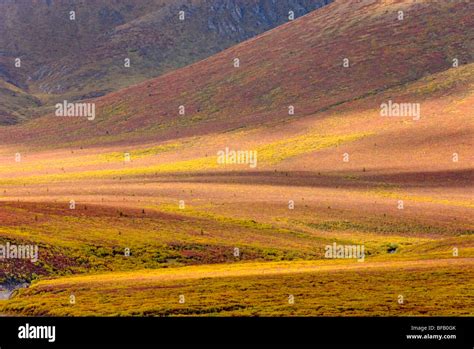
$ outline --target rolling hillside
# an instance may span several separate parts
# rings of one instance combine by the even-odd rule
[[[439,72],[452,68],[454,58],[462,65],[473,61],[472,15],[464,8],[473,6],[462,2],[419,2],[415,4],[392,2],[364,1],[355,3],[336,3],[263,35],[236,46],[208,59],[158,78],[96,100],[97,116],[95,122],[87,122],[82,118],[43,118],[32,123],[30,127],[18,131],[14,128],[1,134],[5,143],[27,139],[36,144],[65,144],[81,140],[96,144],[127,142],[160,141],[172,138],[226,130],[270,121],[288,119],[288,106],[295,106],[295,117],[313,113]],[[240,68],[233,67],[235,58],[240,59]],[[185,106],[185,115],[178,114],[180,105]],[[398,11],[404,11],[404,20],[398,20]],[[349,59],[349,68],[342,66],[345,58]]]
[[[174,0],[143,0],[139,1],[123,0],[118,1],[104,0],[88,2],[50,0],[32,1],[0,0],[0,79],[15,85],[40,100],[43,112],[48,110],[48,106],[65,99],[74,100],[101,96],[116,89],[151,78],[202,59],[288,21],[290,10],[294,13],[295,19],[330,2],[329,0],[251,0],[247,1],[225,0],[202,0],[196,1]],[[21,121],[38,115],[38,106],[25,104],[19,99],[15,106],[3,105],[0,124],[8,124]],[[21,59],[21,67],[15,67],[16,58]],[[125,67],[125,61],[130,58],[130,67]],[[182,10],[185,17],[178,17]]]

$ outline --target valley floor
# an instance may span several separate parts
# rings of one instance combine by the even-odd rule
[[[472,294],[474,271],[474,258],[413,261],[368,262],[363,265],[357,263],[287,262],[243,263],[102,274],[62,278],[42,281],[23,291],[4,306],[4,311],[26,315],[55,316],[225,316],[440,316],[471,316],[474,303]],[[74,296],[74,304],[69,300]]]

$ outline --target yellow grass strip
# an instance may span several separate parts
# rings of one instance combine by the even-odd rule
[[[34,287],[47,285],[52,286],[64,286],[71,284],[108,283],[131,282],[164,281],[173,281],[191,279],[214,278],[230,277],[274,275],[300,273],[308,273],[330,271],[345,271],[352,270],[357,271],[369,269],[425,268],[431,268],[446,265],[457,265],[474,264],[474,258],[448,258],[445,259],[371,262],[361,262],[344,260],[322,261],[263,262],[255,263],[217,264],[153,270],[146,270],[127,272],[121,272],[69,277],[41,281],[35,284]]]

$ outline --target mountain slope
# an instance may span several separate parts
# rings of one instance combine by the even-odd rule
[[[295,106],[295,116],[307,115],[358,98],[438,72],[452,68],[454,58],[462,65],[473,61],[473,17],[467,9],[472,9],[472,5],[460,2],[443,2],[434,4],[430,2],[404,3],[371,1],[353,2],[336,2],[297,20],[227,50],[210,58],[155,79],[94,100],[97,105],[96,121],[88,122],[81,118],[46,117],[32,123],[23,130],[11,129],[12,141],[26,138],[37,144],[52,141],[56,144],[85,140],[89,143],[134,142],[165,140],[181,135],[190,135],[228,129],[270,121],[288,119],[288,106]],[[179,105],[185,106],[186,115],[178,115]],[[240,68],[233,67],[235,58],[240,59]],[[404,11],[404,21],[397,18],[400,10]],[[343,66],[345,58],[349,59],[349,68]],[[33,135],[28,129],[35,130]]]
[[[235,44],[288,21],[288,11],[293,11],[297,17],[327,4],[330,0],[251,0],[247,1],[227,0],[200,0],[191,2],[186,0],[122,0],[118,1],[104,0],[89,2],[43,0],[34,2],[2,0],[0,4],[0,62],[7,73],[19,75],[16,82],[25,86],[28,93],[35,95],[48,105],[63,99],[75,100],[100,96],[119,88],[148,79],[207,57]],[[22,68],[14,67],[16,57],[22,60]],[[179,11],[184,11],[184,20],[179,19]],[[125,67],[125,58],[130,59],[130,67]],[[70,11],[74,11],[74,21],[70,17]]]

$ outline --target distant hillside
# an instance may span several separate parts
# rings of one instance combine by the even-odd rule
[[[29,0],[0,0],[0,81],[14,85],[24,93],[35,95],[46,105],[65,99],[74,100],[100,96],[119,88],[151,78],[210,56],[229,47],[288,21],[291,10],[296,18],[327,4],[332,0],[199,0],[195,1],[181,0],[103,0],[83,2],[73,1],[43,0],[33,2]],[[38,111],[24,108],[37,107],[37,103],[31,103],[21,95],[15,100],[4,102],[5,91],[0,90],[1,105],[0,114],[0,124],[9,124],[27,118]],[[21,59],[21,68],[14,66],[16,57]],[[130,67],[125,67],[125,58],[130,59]],[[184,18],[179,17],[181,10]]]
[[[126,142],[160,141],[181,136],[209,133],[307,115],[442,71],[452,68],[455,58],[461,65],[474,61],[474,17],[466,9],[472,5],[461,2],[382,2],[368,1],[338,1],[306,16],[229,49],[210,58],[154,79],[95,100],[97,107],[97,118],[91,122],[81,118],[60,118],[52,116],[38,119],[23,129],[10,129],[5,137],[11,136],[10,141],[15,142],[20,139],[27,139],[35,144],[82,143],[86,145]],[[295,106],[295,115],[288,114],[289,106]],[[185,106],[185,115],[179,115],[179,106]],[[399,11],[403,11],[403,20],[399,20]],[[239,67],[234,67],[235,59],[239,59]]]

